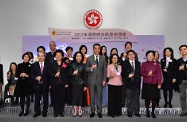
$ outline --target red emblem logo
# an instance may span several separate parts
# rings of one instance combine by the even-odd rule
[[[85,26],[89,29],[96,29],[100,27],[102,23],[103,19],[103,18],[100,12],[96,10],[90,10],[86,12],[84,16],[84,22]]]

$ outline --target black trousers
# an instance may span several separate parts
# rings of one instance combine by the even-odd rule
[[[48,91],[49,87],[45,86],[42,84],[37,84],[36,88],[37,87],[36,91],[35,89],[34,91],[35,97],[35,101],[34,108],[35,112],[39,114],[40,112],[41,114],[40,101],[42,97],[43,99],[43,113],[47,113],[48,107]]]
[[[125,81],[123,79],[122,92],[122,104],[125,105],[126,103],[126,88]]]
[[[50,95],[50,97],[51,103],[49,104],[53,105],[53,100],[54,98],[53,93],[54,95],[53,90],[54,92],[53,88],[54,89],[52,85],[50,91],[49,89]]]
[[[134,114],[132,113],[136,114],[139,114],[140,104],[140,89],[126,89],[126,99],[127,113],[130,114]]]
[[[26,96],[21,96],[20,98],[20,102],[21,110],[24,111],[24,108],[26,102],[26,111],[29,111],[30,105],[30,95]]]
[[[118,116],[122,114],[122,105],[121,107],[122,99],[122,94],[121,96],[122,90],[122,86],[117,86],[109,85],[108,83],[108,115],[111,116]]]
[[[169,103],[170,105],[173,97],[173,90],[172,89],[170,90],[166,91],[168,90],[163,90],[163,94],[165,102],[165,104],[168,104],[168,99],[167,101],[168,93],[169,91]]]
[[[53,98],[53,104],[54,114],[63,114],[64,110],[65,100],[65,85],[61,84],[53,84],[53,89],[54,87],[53,92],[53,96],[54,100]]]

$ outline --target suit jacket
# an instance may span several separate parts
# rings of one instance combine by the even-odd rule
[[[164,72],[164,70],[166,66],[166,59],[164,58],[165,59],[161,59],[161,66],[163,75],[164,81],[167,81],[172,82],[172,79],[176,78],[176,72],[177,74],[176,67],[177,69],[176,64],[176,59],[172,59],[172,62],[169,62],[169,65],[167,69],[167,72]]]
[[[16,91],[15,95],[20,97],[23,96],[27,96],[31,94],[32,84],[31,85],[30,75],[31,65],[28,61],[27,63],[24,62],[19,64],[18,65],[16,73],[16,76],[18,79],[16,86]],[[21,72],[22,73],[26,73],[26,74],[30,76],[28,77],[23,77],[25,78],[20,77]]]
[[[46,63],[50,63],[54,62],[54,54],[51,53],[51,52],[47,52],[49,53],[46,53],[46,57],[45,61]]]
[[[140,89],[141,82],[140,69],[141,63],[137,60],[135,60],[135,65],[134,63],[135,67],[134,76],[133,78],[129,78],[129,74],[131,74],[133,70],[132,66],[131,65],[129,60],[125,60],[124,64],[123,62],[122,65],[122,76],[125,83],[125,87],[128,89]]]
[[[153,62],[145,61],[147,62],[143,62],[141,67],[140,69],[140,73],[143,78],[143,83],[150,84],[155,84],[162,85],[162,82],[163,78],[160,64],[157,62]],[[150,71],[151,69],[153,73],[153,76],[148,76],[148,74]]]
[[[177,81],[177,84],[180,85],[184,79],[187,80],[186,77],[187,79],[187,68],[186,66],[185,69],[186,70],[181,70],[180,72],[179,68],[181,65],[181,64],[185,63],[185,67],[186,65],[187,65],[187,61],[185,62],[184,63],[183,58],[181,58],[177,60],[177,65],[176,63],[177,67],[176,69],[177,71],[176,77]]]
[[[121,75],[122,69],[120,65],[118,65],[118,71],[115,70],[117,69],[115,68],[114,64],[110,64],[109,66],[108,64],[107,71],[107,76],[109,79],[108,84],[116,86],[120,86],[123,85],[122,80],[122,79]],[[110,78],[112,72],[113,73],[116,72],[115,76],[112,78]],[[117,76],[117,72],[119,72],[121,74],[118,75]]]
[[[3,85],[4,84],[3,71],[3,66],[4,65],[0,64],[0,81]]]
[[[36,63],[32,64],[31,68],[30,77],[32,79],[34,87],[34,89],[40,84],[39,81],[36,80],[37,75],[38,76],[41,76],[41,81],[44,86],[44,87],[49,88],[49,85],[50,81],[49,83],[48,68],[48,64],[46,63],[44,63],[43,73],[42,74],[40,70],[40,66],[39,62],[34,62]]]
[[[68,64],[62,63],[59,67],[57,61],[52,62],[49,66],[49,68],[48,72],[50,79],[50,84],[53,84],[51,85],[55,84],[59,84],[68,85],[69,83],[69,67],[66,65]],[[60,79],[59,77],[55,77],[56,74],[59,68],[60,72]]]
[[[99,56],[99,62],[97,68],[93,70],[92,71],[92,67],[91,69],[92,65],[95,65],[96,63],[94,55],[92,55],[87,58],[86,67],[86,71],[88,75],[87,82],[87,84],[102,84],[103,81],[106,81],[106,58],[104,56],[100,55]]]

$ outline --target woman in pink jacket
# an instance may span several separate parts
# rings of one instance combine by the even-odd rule
[[[117,54],[114,54],[110,56],[110,60],[111,64],[109,66],[108,64],[107,71],[107,77],[109,78],[108,85],[108,115],[114,118],[115,116],[119,116],[121,115],[122,107],[121,105],[122,101],[122,84],[123,86],[121,74],[122,70],[121,66],[118,64],[119,58]]]

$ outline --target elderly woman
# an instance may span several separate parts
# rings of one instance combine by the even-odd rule
[[[146,116],[146,117],[150,117],[149,106],[151,100],[152,102],[152,113],[151,113],[153,118],[156,118],[156,116],[154,112],[155,111],[156,101],[160,96],[158,95],[158,91],[161,87],[162,81],[162,77],[161,68],[159,64],[159,63],[154,62],[155,52],[155,51],[148,50],[146,54],[147,60],[146,62],[143,62],[141,68],[140,73],[143,78],[143,84],[142,95],[142,99],[145,99],[146,111],[147,111]]]
[[[56,50],[54,54],[56,61],[52,62],[50,66],[49,67],[48,73],[49,73],[51,83],[51,87],[52,87],[54,91],[53,93],[54,99],[54,103],[53,107],[54,111],[54,117],[58,117],[59,114],[62,117],[64,117],[64,113],[65,97],[65,88],[69,87],[68,86],[68,74],[69,76],[67,65],[64,63],[62,61],[64,54],[65,53],[61,50]]]

